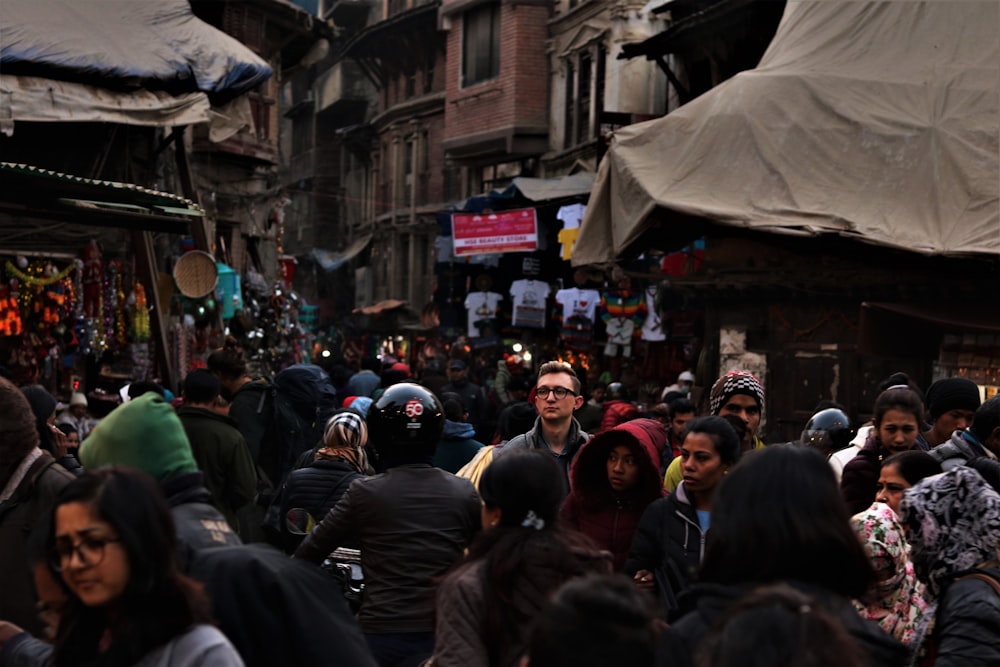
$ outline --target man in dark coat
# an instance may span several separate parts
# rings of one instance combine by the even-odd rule
[[[189,441],[194,458],[204,476],[204,483],[212,495],[213,504],[222,512],[231,527],[238,530],[237,511],[252,501],[256,493],[257,479],[254,463],[244,438],[233,420],[217,411],[215,406],[221,390],[221,384],[218,376],[204,369],[197,369],[188,374],[183,387],[184,404],[177,413]]]

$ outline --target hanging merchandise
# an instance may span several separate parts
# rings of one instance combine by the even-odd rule
[[[630,282],[627,278],[618,281],[617,288],[604,293],[601,300],[602,318],[605,324],[607,340],[604,350],[605,356],[616,357],[620,348],[623,357],[630,357],[632,350],[632,339],[636,331],[636,327],[643,321],[646,310],[644,295],[632,291]]]
[[[479,338],[493,336],[496,330],[496,313],[503,296],[497,292],[482,291],[469,293],[464,304],[468,312],[468,334],[470,338]]]
[[[512,325],[516,327],[535,328],[545,328],[546,301],[551,289],[547,283],[535,280],[518,280],[511,284],[510,293],[513,300],[513,306]]]
[[[96,240],[91,240],[83,250],[83,268],[82,277],[84,309],[84,317],[94,319],[99,318],[102,311],[101,299],[103,266],[100,248]]]
[[[0,337],[8,337],[20,335],[22,332],[22,322],[19,305],[16,297],[11,295],[5,290],[0,290]]]
[[[571,260],[574,247],[580,231],[580,225],[586,210],[586,206],[581,204],[574,204],[561,207],[558,211],[556,217],[563,222],[563,228],[558,234],[558,240],[561,245],[561,256],[563,260]]]
[[[649,342],[660,342],[666,340],[666,334],[656,304],[656,300],[658,288],[656,284],[652,284],[647,287],[645,291],[645,296],[647,315],[642,327],[641,334],[642,339]]]
[[[592,344],[594,323],[597,305],[600,301],[600,295],[596,290],[573,288],[559,290],[555,296],[557,303],[563,306],[561,337],[564,345],[569,349],[581,352],[588,352]]]
[[[221,313],[224,320],[228,320],[234,317],[235,313],[243,309],[241,282],[239,274],[234,269],[220,262],[216,264],[218,275],[216,290],[219,303],[222,309]]]
[[[133,292],[134,298],[132,325],[132,330],[133,340],[138,343],[143,343],[149,341],[151,336],[150,319],[145,290],[143,284],[136,282]]]
[[[33,273],[26,273],[18,269],[9,259],[6,263],[6,270],[9,275],[16,278],[22,283],[29,286],[47,286],[59,282],[71,274],[76,268],[76,263],[71,264],[64,269],[53,274],[45,272],[43,267],[39,264],[35,265],[35,269]]]

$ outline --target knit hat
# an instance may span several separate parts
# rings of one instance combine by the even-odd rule
[[[85,407],[88,406],[88,401],[85,395],[81,392],[74,392],[71,397],[69,402],[69,406],[74,406],[81,405]]]
[[[355,411],[363,417],[366,417],[368,411],[373,401],[370,397],[364,396],[353,396],[344,399],[342,406]]]
[[[79,455],[82,464],[90,470],[109,465],[126,465],[143,471],[162,482],[179,475],[198,471],[186,433],[173,408],[156,392],[148,392],[118,407],[99,423],[81,445]]]
[[[710,393],[710,415],[718,415],[720,410],[732,396],[741,394],[750,396],[756,399],[762,413],[764,409],[764,392],[761,384],[757,377],[747,371],[741,370],[736,370],[728,373],[718,379],[714,384]]]
[[[935,419],[946,412],[957,409],[975,411],[979,408],[981,403],[978,386],[973,382],[965,378],[955,378],[940,379],[930,386],[926,394],[926,402],[931,418]]]

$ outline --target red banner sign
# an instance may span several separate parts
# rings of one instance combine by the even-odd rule
[[[529,252],[537,250],[538,242],[536,213],[535,209],[521,209],[485,214],[452,214],[454,249],[454,255],[458,257],[485,254],[512,252]]]

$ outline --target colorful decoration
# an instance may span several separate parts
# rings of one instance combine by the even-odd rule
[[[28,286],[34,287],[39,286],[49,286],[62,280],[71,274],[77,267],[75,262],[71,264],[61,271],[59,271],[53,275],[48,275],[46,271],[46,267],[39,263],[27,267],[28,273],[22,271],[9,260],[6,263],[6,269],[9,275],[17,279],[22,283]]]
[[[102,288],[103,266],[101,252],[96,240],[91,240],[83,250],[83,268],[82,274],[84,310],[84,317],[89,318],[100,319],[102,312]]]
[[[147,304],[147,300],[144,286],[137,282],[133,291],[134,297],[134,308],[132,326],[133,336],[136,343],[144,343],[150,340],[151,335],[149,311]]]
[[[12,296],[8,296],[4,297],[0,296],[0,336],[7,337],[20,335],[22,331],[22,321],[18,304],[16,297]]]

